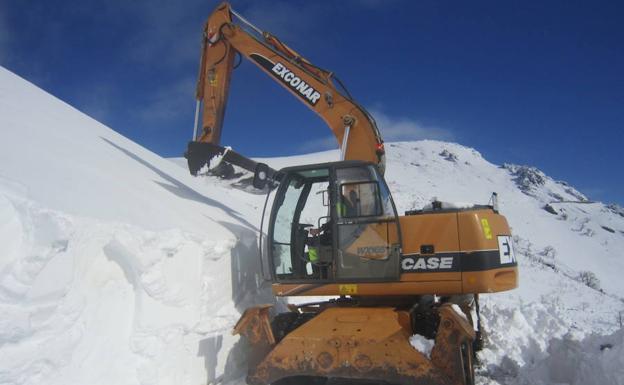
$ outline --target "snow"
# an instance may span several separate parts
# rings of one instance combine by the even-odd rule
[[[439,209],[466,209],[474,207],[474,203],[462,202],[439,202],[436,197],[432,197],[432,202],[425,205],[422,208],[423,211],[429,211],[434,210],[434,202],[439,203]]]
[[[258,208],[246,199],[245,193],[217,187],[200,193],[203,183],[178,166],[155,155],[7,71],[0,68],[0,126],[3,132],[0,147],[0,241],[4,248],[0,260],[0,384],[62,384],[82,383],[151,384],[195,384],[223,376],[227,365],[229,374],[240,378],[235,347],[238,339],[230,334],[231,327],[248,304],[273,301],[266,286],[262,286],[255,254],[257,229],[247,218],[253,218]]]
[[[417,334],[411,336],[409,341],[412,346],[418,351],[422,353],[427,357],[430,358],[431,354],[435,341],[428,339],[423,336]]]
[[[624,330],[609,336],[592,336],[580,341],[567,334],[561,338],[555,339],[551,341],[547,351],[548,355],[532,364],[527,369],[527,380],[537,384],[546,384],[554,382],[576,385],[587,384],[624,384],[624,368],[621,364],[624,353]]]
[[[231,330],[242,311],[252,304],[277,303],[261,275],[256,239],[265,196],[240,186],[242,178],[231,182],[214,177],[192,178],[182,159],[165,160],[4,69],[0,68],[0,245],[0,384],[159,384],[244,383],[245,351]],[[486,347],[479,353],[478,384],[624,384],[624,338],[619,319],[624,316],[624,259],[624,218],[621,207],[595,202],[564,182],[556,181],[535,168],[513,165],[497,166],[486,161],[477,151],[457,144],[435,141],[387,143],[387,179],[399,211],[421,209],[435,198],[446,203],[446,207],[467,207],[466,202],[485,204],[496,191],[501,212],[509,219],[520,269],[520,287],[515,291],[481,296],[482,321],[486,331]],[[338,150],[292,157],[258,159],[274,167],[338,160]],[[427,352],[427,341],[413,337],[411,343]],[[589,271],[596,280],[589,286],[582,281]]]

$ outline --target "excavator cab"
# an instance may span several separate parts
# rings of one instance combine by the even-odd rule
[[[400,245],[399,220],[388,187],[374,164],[361,161],[342,161],[337,162],[285,168],[280,171],[281,179],[270,215],[268,234],[268,258],[273,281],[277,283],[309,283],[313,281],[326,282],[391,281],[399,279]]]

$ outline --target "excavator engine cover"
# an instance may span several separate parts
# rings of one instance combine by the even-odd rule
[[[251,345],[247,383],[254,385],[271,384],[286,378],[318,377],[375,381],[405,385],[460,385],[473,384],[474,376],[472,369],[472,343],[475,337],[473,328],[464,316],[457,313],[448,303],[438,309],[439,324],[430,358],[424,353],[418,351],[409,343],[412,333],[412,320],[409,312],[391,307],[328,307],[284,336],[281,340],[277,339],[271,326],[269,314],[270,306],[265,305],[248,309],[236,325],[234,333],[243,335]]]

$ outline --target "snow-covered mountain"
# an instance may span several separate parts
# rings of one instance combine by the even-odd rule
[[[242,383],[245,370],[244,350],[230,331],[241,311],[251,304],[275,301],[261,277],[257,253],[257,230],[264,196],[233,187],[233,181],[190,177],[184,165],[159,157],[4,69],[0,68],[0,377],[0,384],[171,384]],[[490,164],[476,151],[457,144],[433,141],[388,143],[387,179],[400,212],[424,206],[434,197],[442,201],[486,203],[494,190],[514,232],[520,267],[520,288],[514,291],[482,296],[482,311],[489,342],[480,355],[479,384],[624,384],[624,334],[618,317],[624,317],[624,255],[624,209],[593,201],[564,182],[556,181],[532,167]],[[337,150],[295,157],[262,159],[274,167],[338,159]]]

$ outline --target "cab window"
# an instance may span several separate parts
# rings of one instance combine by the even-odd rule
[[[297,171],[287,176],[277,193],[275,200],[271,244],[271,252],[274,275],[280,280],[327,279],[329,272],[329,266],[333,259],[333,252],[331,244],[331,234],[326,224],[330,218],[329,205],[325,198],[329,189],[329,169],[325,168]]]
[[[362,182],[358,183],[350,183],[341,185],[341,192],[337,209],[338,216],[346,218],[378,216],[382,214],[379,194],[379,190],[377,182]]]
[[[382,280],[395,279],[398,275],[398,264],[400,248],[398,221],[395,210],[385,184],[374,166],[344,167],[336,170],[337,183],[339,187],[336,196],[337,240],[336,269],[336,278],[346,280]]]

